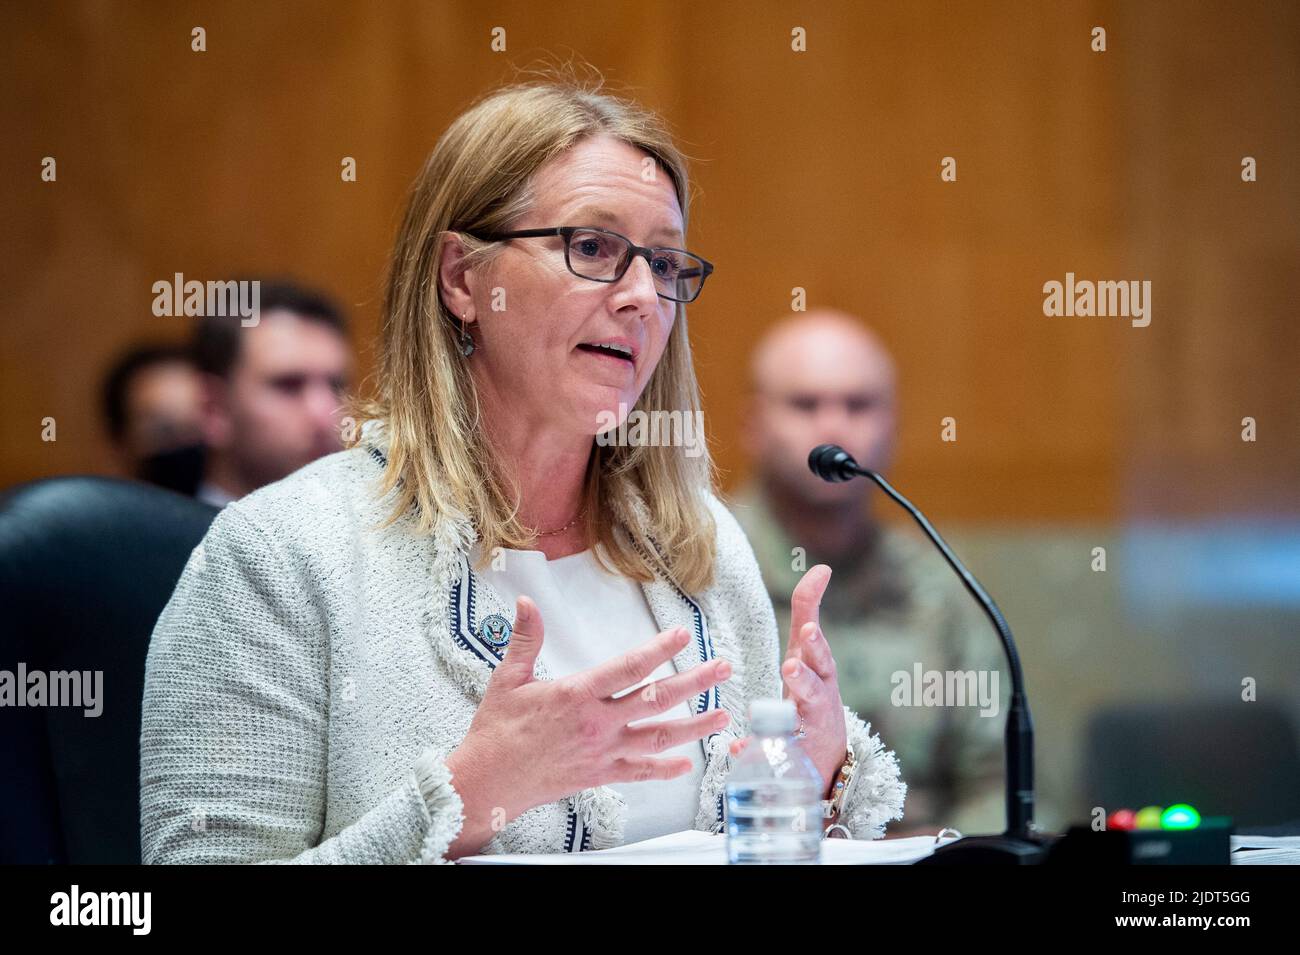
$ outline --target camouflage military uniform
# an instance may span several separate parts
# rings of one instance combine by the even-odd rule
[[[732,498],[731,507],[753,546],[776,611],[783,657],[789,641],[790,595],[808,567],[827,562],[834,572],[821,604],[820,623],[835,660],[843,703],[867,720],[897,754],[902,776],[909,787],[903,818],[893,829],[955,827],[964,832],[1000,832],[1005,828],[1002,743],[1010,685],[997,635],[950,568],[928,541],[898,529],[879,524],[853,560],[830,562],[810,552],[800,561],[795,542],[775,520],[757,484],[748,485]],[[981,706],[898,706],[893,674],[902,671],[911,683],[918,661],[924,671],[971,670],[998,671],[997,715],[980,716]]]

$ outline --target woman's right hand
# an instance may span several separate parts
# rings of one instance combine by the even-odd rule
[[[638,684],[690,642],[686,628],[665,631],[632,650],[592,668],[553,681],[535,680],[534,666],[545,636],[540,611],[529,597],[517,599],[515,621],[506,655],[492,674],[465,738],[446,760],[464,807],[465,824],[447,854],[452,858],[477,852],[511,819],[533,806],[552,802],[586,788],[610,783],[671,779],[692,769],[688,757],[658,758],[650,755],[723,730],[731,717],[718,708],[692,717],[656,720],[636,727],[627,724],[657,715],[731,677],[731,666],[726,660],[714,660],[647,684],[616,699],[612,696]]]

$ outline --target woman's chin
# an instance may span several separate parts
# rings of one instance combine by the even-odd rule
[[[581,401],[574,420],[581,423],[581,427],[584,433],[596,435],[616,428],[627,419],[639,396],[626,389],[600,387],[591,391],[584,396],[586,400]],[[591,393],[598,390],[599,394]]]

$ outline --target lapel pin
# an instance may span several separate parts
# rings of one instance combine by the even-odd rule
[[[480,623],[476,634],[480,640],[495,648],[505,647],[508,643],[512,629],[511,623],[502,615],[493,613],[483,619]]]

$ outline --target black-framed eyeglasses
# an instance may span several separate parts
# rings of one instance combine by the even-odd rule
[[[569,226],[490,233],[466,233],[483,241],[501,241],[509,239],[560,236],[565,240],[565,262],[570,272],[582,278],[611,284],[623,277],[634,257],[644,257],[649,264],[660,298],[686,303],[694,301],[699,295],[705,280],[714,268],[713,264],[685,250],[667,247],[640,247],[619,233],[595,227],[579,227]]]

